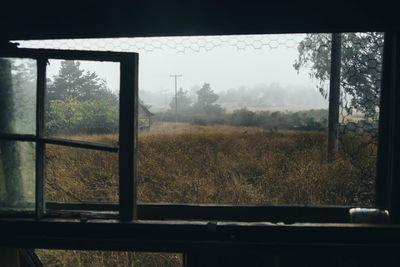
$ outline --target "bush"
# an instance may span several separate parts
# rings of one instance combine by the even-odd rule
[[[192,123],[196,125],[201,125],[203,126],[208,124],[208,123],[206,119],[199,116],[193,118],[193,122]]]
[[[118,106],[107,99],[95,100],[79,101],[74,98],[68,98],[65,100],[53,100],[49,101],[49,107],[46,114],[46,127],[47,133],[51,135],[64,134],[74,134],[113,133],[118,130]]]
[[[176,116],[175,112],[169,111],[156,114],[154,121],[175,122],[175,121],[200,125],[225,125],[253,127],[257,127],[265,129],[294,130],[321,131],[326,131],[328,123],[328,111],[323,109],[319,110],[313,110],[294,112],[264,111],[254,112],[256,111],[251,111],[246,108],[235,110],[231,113],[227,113],[224,109],[217,105],[215,105],[203,110],[194,109],[184,113],[180,113]]]

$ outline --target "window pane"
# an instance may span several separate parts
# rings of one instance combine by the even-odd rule
[[[21,142],[0,140],[0,211],[5,211],[9,212],[16,211],[34,211],[35,193],[35,143],[29,142]]]
[[[54,250],[36,249],[35,251],[42,262],[45,266],[77,266],[75,267],[91,266],[95,267],[100,266],[167,266],[174,267],[183,266],[182,254],[164,253],[134,252],[103,251],[88,251],[66,250]]]
[[[73,61],[51,60],[47,70],[47,78],[46,125],[46,132],[48,136],[65,138],[75,140],[96,142],[101,141],[109,144],[118,141],[119,117],[119,84],[120,74],[119,63],[87,61]]]
[[[46,147],[46,201],[73,202],[118,202],[118,154],[116,153],[54,145],[47,144]]]
[[[0,58],[0,113],[2,114],[0,120],[0,133],[35,134],[36,124],[36,77],[37,73],[36,64],[36,60],[28,59]]]

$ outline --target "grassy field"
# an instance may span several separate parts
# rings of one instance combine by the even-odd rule
[[[342,139],[339,159],[331,163],[326,162],[327,135],[321,132],[283,131],[268,131],[256,128],[217,126],[197,126],[170,123],[158,126],[139,135],[138,184],[138,202],[237,204],[293,204],[316,205],[358,205],[369,206],[373,205],[376,161],[376,146],[368,143],[370,137],[346,135]],[[116,155],[106,152],[92,151],[48,145],[46,154],[47,166],[46,192],[48,201],[118,201],[118,161]],[[181,256],[174,254],[146,253],[53,251],[38,250],[39,256],[50,266],[141,266],[181,266]],[[72,138],[116,145],[117,137],[112,135],[93,135],[91,136],[76,136]]]

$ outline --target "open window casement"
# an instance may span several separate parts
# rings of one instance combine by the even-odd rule
[[[67,50],[23,49],[13,48],[0,53],[0,198],[0,213],[1,217],[22,216],[41,218],[45,216],[59,215],[65,207],[47,205],[46,187],[52,187],[56,190],[71,194],[61,183],[67,183],[68,177],[60,180],[60,184],[46,184],[46,175],[59,175],[57,169],[51,168],[52,160],[74,160],[79,162],[79,157],[85,155],[95,161],[98,169],[87,170],[86,176],[94,175],[105,182],[112,178],[117,200],[101,196],[96,199],[83,199],[79,197],[63,199],[67,203],[90,202],[94,204],[101,202],[113,202],[113,210],[91,209],[89,205],[86,211],[96,216],[118,218],[127,221],[134,219],[136,215],[136,164],[138,93],[138,54],[131,53],[102,52]],[[75,64],[73,60],[86,61],[92,64],[113,64],[120,73],[120,86],[119,95],[103,105],[114,105],[114,109],[119,126],[107,130],[114,139],[110,142],[96,142],[71,135],[56,135],[51,132],[51,121],[47,112],[50,102],[48,98],[51,88],[48,83],[49,74],[46,70],[48,63],[66,60]],[[68,98],[70,106],[60,106],[56,115],[62,116],[67,124],[59,126],[68,130],[68,112],[78,108],[74,103],[78,96],[73,94]],[[100,153],[114,154],[110,158],[116,161],[109,165],[108,171],[113,175],[105,175]],[[87,182],[81,185],[82,192],[89,190],[92,183],[89,176]],[[85,100],[88,106],[92,105],[90,93]],[[53,154],[48,154],[49,150],[58,151],[57,157]],[[87,113],[90,111],[82,110],[81,115]],[[64,153],[66,148],[70,153]],[[100,86],[102,81],[98,80]]]

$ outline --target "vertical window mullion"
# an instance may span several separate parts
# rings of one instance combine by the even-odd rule
[[[381,98],[380,109],[378,158],[377,169],[376,192],[376,206],[389,209],[391,222],[395,224],[400,223],[400,202],[399,200],[400,186],[399,172],[400,173],[398,149],[400,148],[400,142],[398,137],[400,132],[400,109],[398,108],[400,97],[399,91],[400,87],[399,78],[400,66],[400,41],[399,32],[390,31],[385,33],[384,47],[383,68]]]
[[[45,144],[43,140],[45,127],[44,122],[45,118],[45,98],[46,76],[46,72],[47,58],[37,58],[37,88],[36,111],[36,173],[35,208],[36,218],[39,219],[42,217],[45,212],[44,190],[45,168]]]
[[[120,99],[119,144],[119,215],[121,221],[130,221],[137,218],[136,198],[137,196],[137,149],[138,109],[138,54],[127,55],[125,59],[121,61],[120,70],[121,79],[120,92]]]
[[[384,34],[384,46],[382,68],[382,80],[380,101],[380,105],[378,143],[377,168],[376,187],[376,201],[375,205],[379,208],[388,209],[390,205],[391,178],[392,160],[392,154],[393,152],[391,142],[393,139],[393,133],[392,128],[394,102],[395,70],[395,35],[389,31]]]

